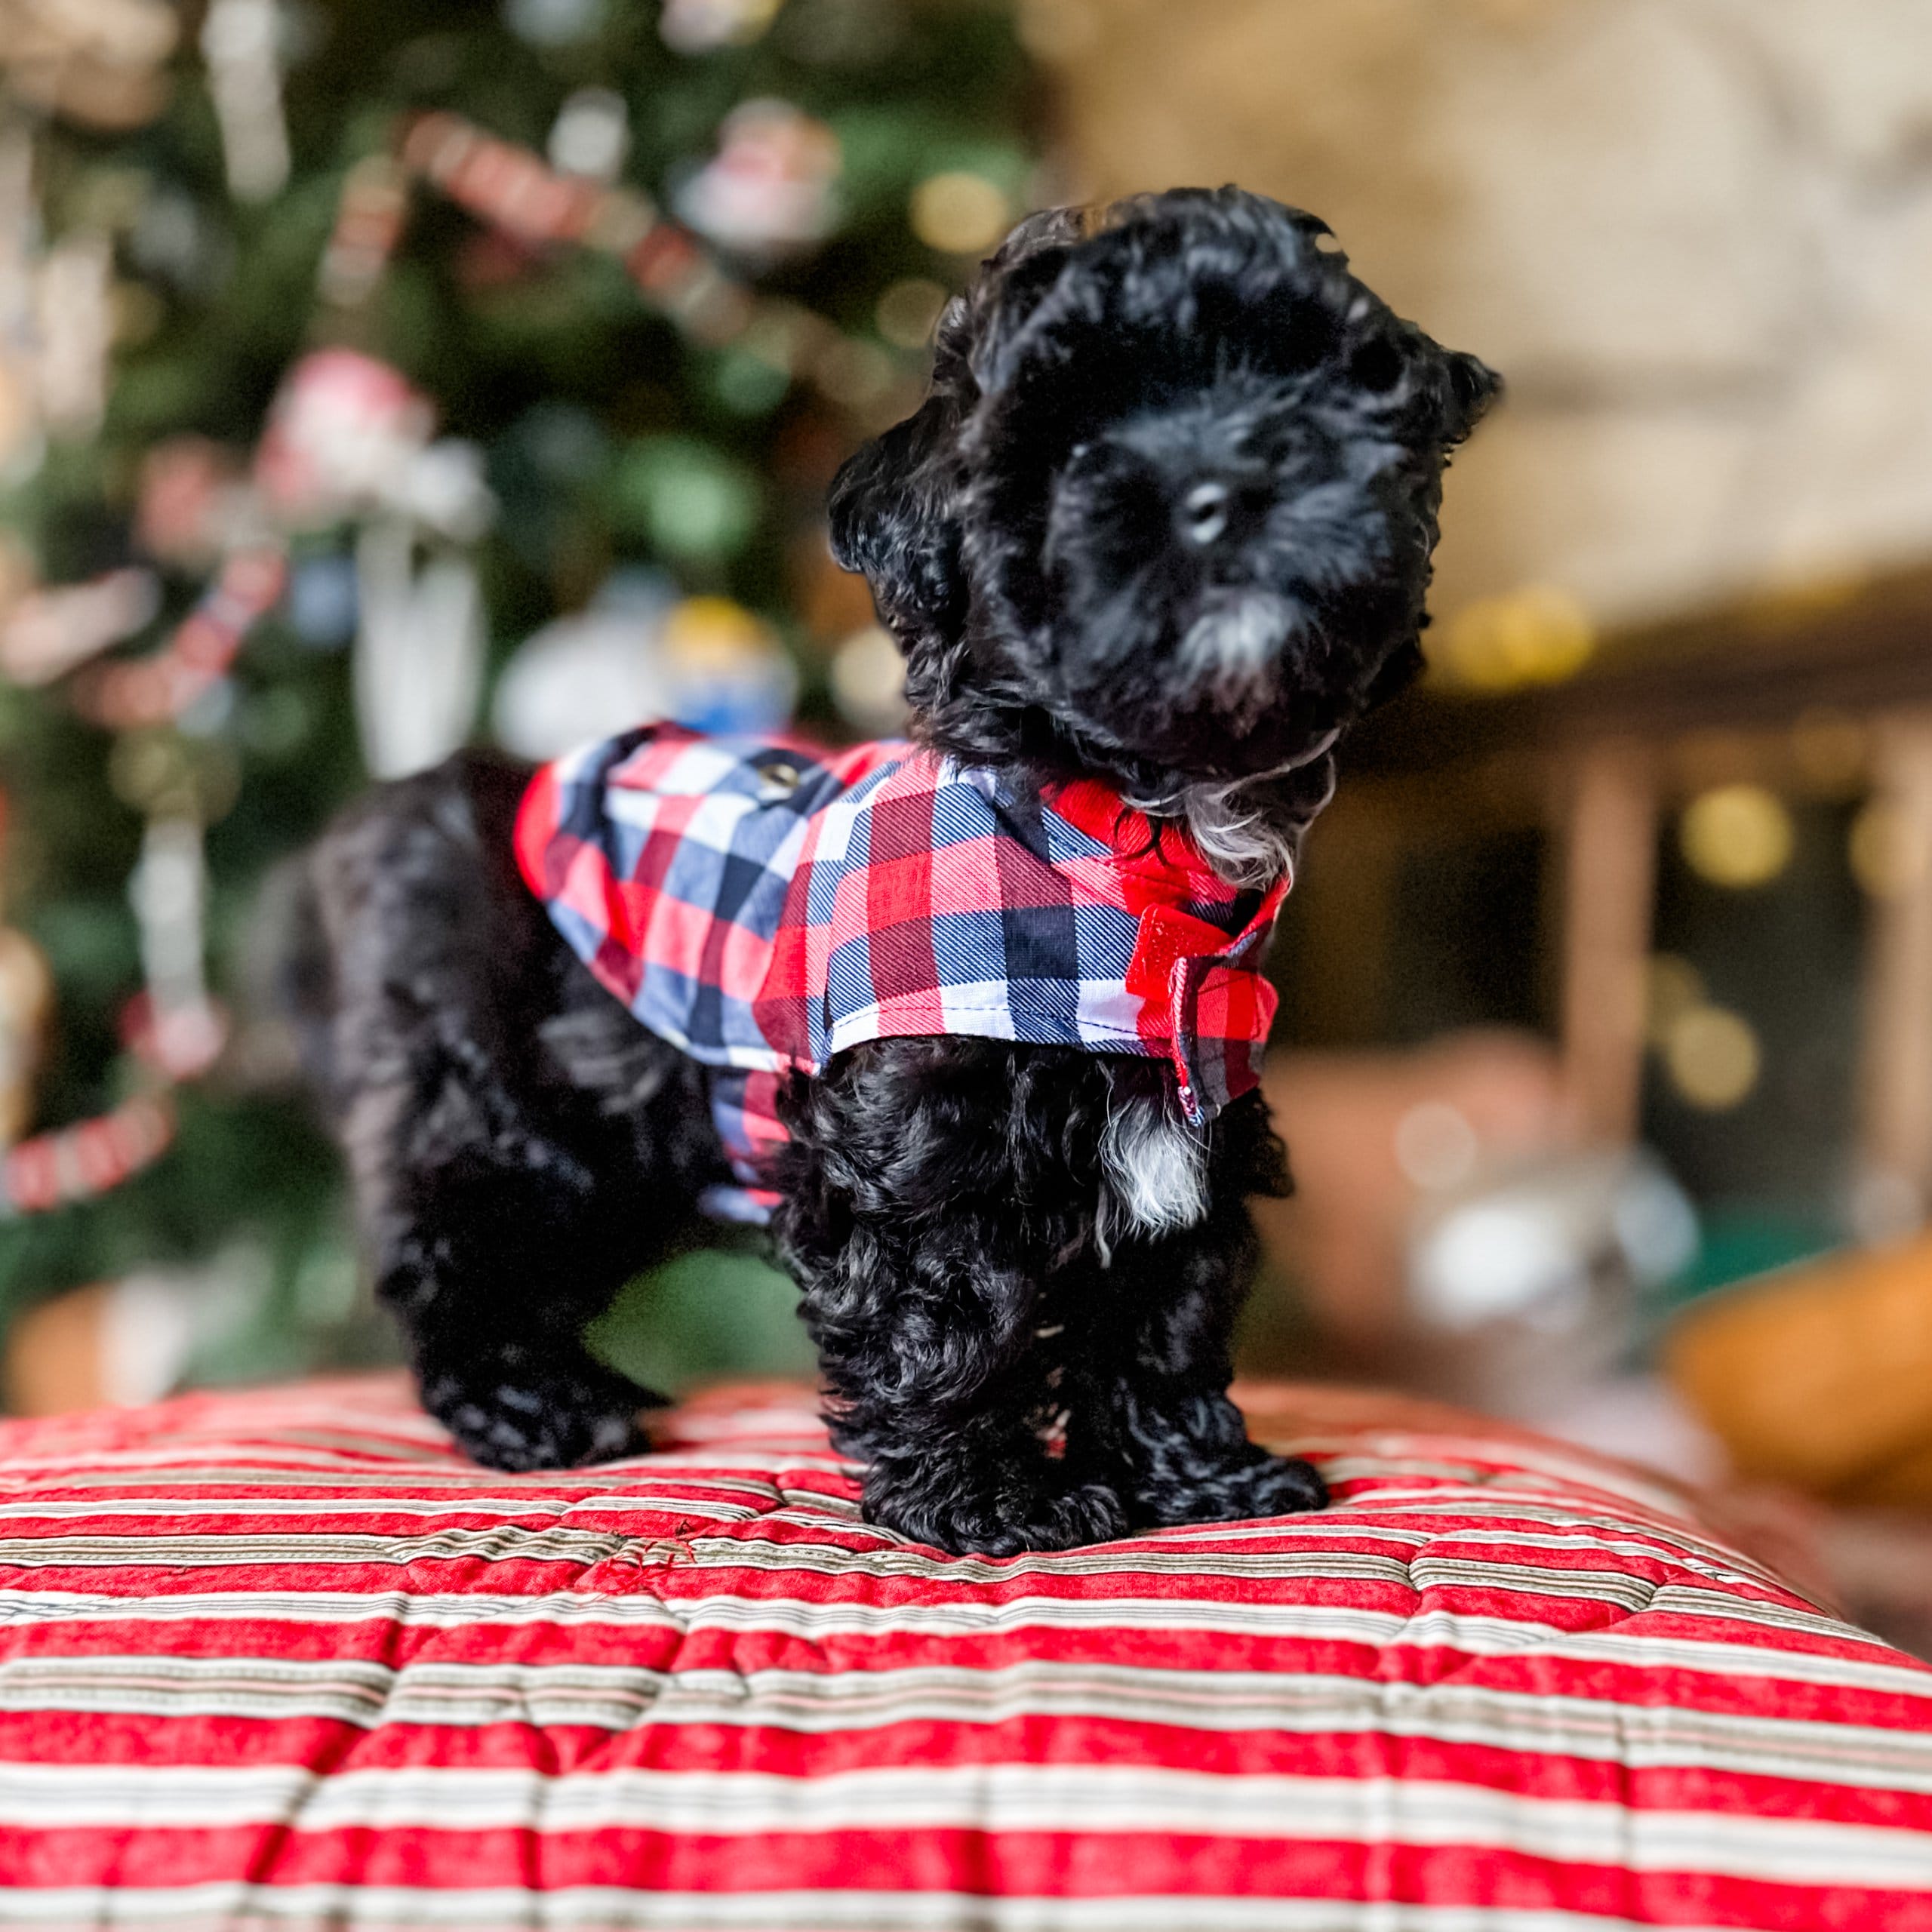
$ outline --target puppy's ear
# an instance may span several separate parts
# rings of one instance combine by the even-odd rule
[[[907,646],[955,627],[963,592],[958,560],[959,530],[955,509],[958,485],[952,456],[960,415],[957,398],[949,392],[936,392],[913,415],[861,448],[841,467],[832,485],[829,506],[832,553],[840,566],[866,577],[881,617]]]
[[[1105,213],[1075,208],[1054,208],[1030,214],[1014,228],[986,263],[965,300],[959,346],[978,388],[989,394],[1004,388],[1016,359],[1014,349],[1025,324],[1058,280],[1076,245],[1106,217]]]
[[[1059,279],[1073,251],[1069,245],[1042,247],[1017,263],[1001,277],[996,290],[981,306],[977,333],[968,353],[973,376],[983,392],[996,394],[1006,388],[1018,359],[1017,348],[1026,325]]]
[[[1363,697],[1364,712],[1373,711],[1399,695],[1420,678],[1426,666],[1418,640],[1412,638],[1395,650],[1379,669]]]
[[[1503,389],[1502,377],[1472,355],[1452,352],[1447,354],[1447,396],[1444,441],[1451,445],[1461,441],[1473,430]]]

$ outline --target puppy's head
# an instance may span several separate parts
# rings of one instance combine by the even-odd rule
[[[839,561],[863,573],[908,655],[909,697],[944,738],[991,745],[1029,719],[1085,755],[1151,764],[1189,776],[1228,779],[1278,769],[1311,753],[1415,669],[1445,455],[1481,416],[1498,382],[1475,358],[1447,352],[1356,281],[1318,219],[1231,187],[1137,197],[1098,214],[1054,210],[1023,223],[940,321],[931,395],[918,413],[854,456],[834,485],[832,537]]]

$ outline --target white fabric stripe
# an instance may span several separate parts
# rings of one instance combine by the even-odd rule
[[[948,1666],[835,1672],[698,1669],[666,1672],[624,1666],[417,1663],[396,1670],[375,1661],[92,1657],[18,1658],[0,1665],[0,1709],[143,1715],[177,1720],[219,1715],[285,1721],[312,1716],[354,1723],[469,1727],[510,1722],[629,1730],[644,1724],[768,1727],[810,1735],[844,1734],[914,1721],[993,1726],[1035,1715],[1112,1720],[1231,1734],[1260,1731],[1311,1737],[1382,1735],[1657,1769],[1692,1767],[1932,1795],[1932,1734],[1489,1689],[1457,1684],[1417,1684],[1325,1675],[1176,1670],[1035,1661],[980,1671]]]
[[[1413,1616],[1340,1606],[1122,1598],[1088,1600],[1034,1597],[930,1605],[813,1603],[795,1598],[672,1598],[566,1592],[534,1595],[388,1592],[211,1592],[131,1599],[87,1592],[0,1591],[0,1625],[263,1620],[325,1626],[381,1622],[407,1628],[454,1629],[490,1625],[663,1629],[780,1635],[816,1644],[835,1638],[908,1636],[944,1641],[1047,1629],[1257,1637],[1298,1643],[1331,1641],[1421,1650],[1441,1647],[1477,1657],[1519,1656],[1653,1670],[1665,1669],[1918,1697],[1932,1696],[1932,1674],[1903,1660],[1889,1663],[1875,1640],[1873,1660],[1752,1646],[1744,1643],[1637,1633],[1620,1623],[1598,1631],[1567,1632],[1552,1626],[1433,1611]],[[1856,1638],[1860,1633],[1828,1625],[1826,1632]]]
[[[442,1497],[286,1496],[269,1497],[113,1495],[85,1500],[0,1505],[0,1521],[42,1519],[52,1522],[126,1516],[162,1521],[191,1521],[209,1517],[266,1518],[294,1522],[306,1517],[381,1515],[423,1518],[544,1515],[608,1514],[615,1512],[706,1513],[713,1521],[730,1523],[746,1521],[765,1512],[752,1507],[737,1508],[708,1496],[620,1494],[583,1497],[471,1494]],[[732,1492],[820,1505],[824,1500],[817,1492],[723,1477],[692,1484],[694,1491]],[[15,1540],[0,1536],[0,1544]]]
[[[1259,1552],[1228,1550],[1171,1537],[1152,1543],[1099,1545],[1060,1554],[1038,1553],[1012,1559],[935,1557],[918,1546],[894,1542],[854,1548],[832,1544],[687,1537],[691,1561],[700,1565],[915,1578],[971,1585],[1041,1575],[1097,1577],[1161,1575],[1215,1579],[1355,1578],[1429,1587],[1453,1583],[1648,1607],[1687,1586],[1623,1571],[1419,1555],[1407,1560],[1324,1547],[1328,1530],[1309,1530],[1294,1536],[1271,1525],[1282,1546]],[[298,1528],[225,1537],[217,1531],[171,1534],[149,1526],[166,1511],[129,1505],[124,1509],[76,1508],[69,1513],[80,1519],[122,1514],[143,1519],[143,1527],[122,1537],[112,1533],[0,1539],[9,1563],[48,1567],[76,1561],[125,1561],[129,1545],[163,1546],[171,1562],[264,1561],[281,1550],[290,1561],[413,1560],[424,1555],[508,1546],[501,1540],[627,1542],[622,1532],[501,1524],[488,1531],[454,1528],[404,1538],[365,1533],[309,1533]],[[675,1503],[681,1513],[732,1524],[762,1518],[823,1530],[823,1500],[804,1491],[780,1508],[763,1512],[691,1499]],[[354,1513],[464,1516],[489,1512],[485,1500],[455,1510],[440,1504],[414,1511],[372,1504]],[[281,1504],[258,1513],[298,1521],[305,1515],[333,1521],[343,1507],[320,1500],[310,1509]],[[176,1512],[184,1518],[255,1513],[213,1503]],[[665,1514],[666,1500],[635,1499],[638,1509]],[[589,1513],[608,1514],[611,1506],[602,1500],[580,1506]],[[1728,1598],[1745,1614],[1755,1607],[1748,1598]],[[562,1506],[552,1513],[573,1515],[577,1508]],[[1340,1533],[1360,1540],[1353,1525]]]
[[[0,1823],[24,1829],[91,1828],[143,1831],[272,1824],[308,1833],[364,1829],[578,1832],[648,1826],[658,1832],[738,1835],[862,1831],[965,1830],[998,1833],[1134,1834],[1485,1849],[1638,1871],[1725,1875],[1761,1881],[1932,1890],[1932,1835],[1878,1826],[1535,1798],[1469,1784],[1391,1778],[1231,1777],[1134,1766],[1000,1764],[844,1771],[804,1780],[750,1773],[632,1770],[547,1777],[523,1770],[347,1770],[326,1776],[298,1767],[0,1765]]]
[[[378,1466],[321,1457],[212,1463],[200,1458],[177,1463],[131,1457],[122,1463],[91,1463],[78,1477],[71,1463],[51,1460],[43,1465],[11,1456],[5,1463],[7,1476],[15,1487],[25,1487],[17,1479],[40,1467],[64,1488],[78,1480],[105,1487],[155,1481],[242,1485],[266,1481],[325,1491],[334,1486],[448,1489],[452,1497],[507,1484],[520,1503],[545,1501],[544,1490],[566,1490],[581,1506],[593,1506],[608,1492],[645,1500],[637,1494],[641,1481],[657,1481],[667,1473],[715,1472],[727,1484],[739,1469],[757,1472],[749,1481],[771,1490],[774,1468],[816,1469],[832,1477],[857,1474],[858,1465],[825,1450],[820,1444],[777,1455],[767,1444],[738,1452],[725,1447],[655,1453],[645,1462],[634,1460],[518,1478],[477,1466],[399,1464],[392,1459]]]
[[[875,1890],[688,1894],[577,1887],[549,1890],[445,1890],[318,1884],[276,1886],[219,1884],[168,1889],[61,1888],[0,1893],[0,1924],[69,1927],[200,1928],[236,1920],[299,1932],[414,1932],[420,1928],[454,1927],[462,1932],[1650,1932],[1631,1920],[1580,1912],[1306,1899],[1111,1897],[1068,1900]],[[1674,1932],[1717,1932],[1717,1928],[1684,1922]]]

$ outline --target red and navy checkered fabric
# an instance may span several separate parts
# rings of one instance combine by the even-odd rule
[[[757,1189],[783,1131],[773,1106],[778,1081],[791,1070],[817,1071],[844,1048],[880,1038],[961,1034],[1168,1059],[1188,1117],[1199,1121],[1254,1084],[1275,1000],[1258,966],[1290,881],[1262,892],[1229,887],[1171,826],[1160,829],[1097,781],[1021,794],[998,777],[901,742],[872,743],[829,754],[791,740],[711,737],[661,724],[635,730],[544,767],[529,786],[518,817],[515,844],[523,874],[574,950],[647,1028],[713,1069],[713,1111],[739,1178]]]

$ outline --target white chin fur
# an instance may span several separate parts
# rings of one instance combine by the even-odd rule
[[[1207,679],[1216,700],[1239,724],[1249,720],[1270,700],[1274,693],[1275,665],[1281,648],[1300,620],[1297,606],[1276,595],[1257,592],[1229,599],[1205,611],[1196,620],[1182,641],[1178,657],[1183,667]]]
[[[1266,887],[1294,874],[1307,824],[1325,805],[1334,788],[1335,774],[1331,766],[1326,792],[1294,819],[1285,821],[1274,817],[1255,802],[1253,793],[1271,780],[1327,755],[1340,734],[1331,729],[1303,754],[1270,771],[1241,779],[1192,783],[1158,797],[1129,795],[1127,803],[1155,817],[1177,818],[1184,823],[1198,849],[1220,877],[1238,887]]]
[[[1096,1226],[1097,1244],[1103,1266],[1110,1263],[1113,1243],[1134,1234],[1160,1234],[1194,1225],[1207,1213],[1207,1149],[1202,1134],[1172,1114],[1159,1096],[1144,1096],[1121,1101],[1109,1118],[1101,1142],[1103,1174]]]

